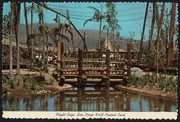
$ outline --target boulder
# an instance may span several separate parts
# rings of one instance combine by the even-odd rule
[[[142,78],[144,75],[143,69],[142,71],[140,68],[136,67],[132,67],[131,70],[131,75],[137,78]]]

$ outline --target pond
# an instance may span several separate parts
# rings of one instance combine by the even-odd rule
[[[117,90],[111,87],[108,90],[104,88],[100,88],[88,87],[83,90],[78,90],[77,88],[73,88],[69,90],[60,92],[56,94],[53,95],[47,94],[37,96],[28,96],[23,99],[11,98],[7,97],[9,98],[4,97],[2,101],[3,109],[5,111],[129,111],[138,112],[159,111],[164,111],[175,112],[177,111],[177,107],[176,103],[161,98],[155,97],[151,97],[143,95],[132,93],[128,93],[123,91]]]

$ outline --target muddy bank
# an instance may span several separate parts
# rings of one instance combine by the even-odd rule
[[[115,88],[121,90],[122,90],[126,92],[130,92],[144,95],[152,97],[157,97],[169,100],[174,102],[178,102],[177,101],[178,98],[177,93],[171,91],[167,91],[161,90],[157,87],[157,85],[151,89],[149,86],[145,86],[143,89],[141,86],[136,87],[132,85],[127,86],[121,85],[116,85]]]
[[[12,81],[8,76],[8,74],[4,71],[3,70],[4,77],[2,78],[3,84],[2,82],[3,93],[3,97],[9,97],[20,98],[20,99],[25,97],[29,95],[29,96],[32,95],[51,94],[54,94],[60,91],[66,90],[72,88],[72,85],[68,84],[64,84],[63,86],[59,86],[57,81],[51,75],[51,73],[46,73],[42,76],[38,73],[40,72],[31,72],[27,74],[27,71],[23,70],[21,70],[21,72],[20,76],[18,76],[14,75]]]
[[[34,95],[49,94],[54,94],[60,91],[62,91],[72,88],[72,86],[68,84],[64,84],[64,86],[52,85],[43,85],[42,87],[38,87],[34,90],[30,89],[24,89],[20,87],[16,87],[15,89],[11,89],[8,85],[7,83],[4,83],[2,86],[5,92],[3,95],[4,98],[4,96],[8,97],[21,98],[23,98],[28,95]]]

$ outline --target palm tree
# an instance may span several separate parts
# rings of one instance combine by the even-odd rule
[[[32,5],[27,7],[27,11],[28,13],[31,12],[31,35],[33,32],[32,33],[33,29],[33,16],[34,12],[36,14],[38,14],[39,21],[39,25],[40,24],[44,23],[43,17],[44,19],[43,7],[39,6],[40,5],[35,5],[33,1],[32,4]],[[43,4],[44,4],[44,3],[43,2]]]
[[[106,15],[108,15],[106,20],[108,24],[108,26],[105,25],[103,28],[105,28],[111,32],[113,39],[113,47],[115,47],[115,33],[119,34],[119,30],[122,30],[119,24],[117,23],[119,22],[117,18],[116,19],[118,12],[116,11],[116,7],[114,3],[110,2],[109,1],[106,5],[107,10]]]
[[[32,5],[27,7],[27,11],[28,13],[31,12],[31,35],[33,32],[33,16],[34,12],[36,14],[38,14],[39,20],[39,24],[43,24],[44,22],[43,17],[44,19],[43,7],[39,6],[40,5],[35,5],[33,1],[32,4]],[[28,51],[32,53],[30,53],[31,55],[31,60],[33,60],[33,48],[32,50],[33,46],[33,38],[31,41],[31,51]],[[29,43],[28,41],[27,44],[28,48],[30,44]],[[44,2],[43,4],[45,4]]]
[[[100,45],[101,35],[102,25],[102,21],[103,19],[107,19],[109,15],[106,14],[108,13],[104,13],[103,15],[102,10],[102,5],[101,7],[101,11],[94,7],[90,6],[87,8],[90,8],[94,10],[94,16],[93,14],[92,18],[88,19],[85,21],[83,26],[85,26],[87,22],[91,21],[95,21],[99,22],[100,26],[99,24],[99,36],[98,43],[98,47],[100,50]]]
[[[44,39],[43,40],[43,58],[45,62],[46,60],[46,65],[48,65],[47,61],[48,57],[48,39],[49,37],[53,39],[55,44],[56,42],[57,44],[57,41],[61,39],[66,39],[69,43],[69,38],[62,34],[62,30],[65,29],[65,31],[70,33],[72,39],[73,37],[72,33],[68,30],[68,25],[66,24],[61,24],[57,27],[53,27],[49,29],[45,24],[43,24],[39,26],[38,29],[39,32],[35,34],[30,34],[29,37],[30,40],[34,39],[34,40],[38,39],[43,38],[47,38],[45,39],[45,43],[44,43]],[[46,44],[46,55],[45,52],[44,45],[45,44]],[[33,45],[31,45],[31,49],[33,50]]]

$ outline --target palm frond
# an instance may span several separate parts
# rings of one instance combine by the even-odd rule
[[[96,8],[92,6],[88,6],[88,8],[90,8],[94,10],[96,14],[97,13],[100,14],[102,13]]]
[[[92,21],[95,19],[94,16],[92,18],[88,19],[84,22],[83,27],[85,26],[87,22]]]
[[[73,33],[68,29],[65,30],[68,31],[71,36],[71,40],[73,40]]]
[[[68,43],[70,42],[69,38],[62,34],[58,33],[57,35],[61,37],[62,39],[66,39]]]
[[[102,29],[102,31],[109,29],[110,28],[106,25],[104,25]]]

